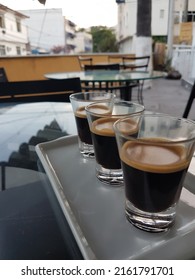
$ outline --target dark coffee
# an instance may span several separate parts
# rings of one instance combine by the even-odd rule
[[[81,141],[87,144],[92,145],[92,141],[91,134],[89,127],[88,121],[86,115],[85,108],[84,106],[79,108],[78,108],[75,113],[75,118],[77,126],[78,134]]]
[[[97,163],[98,163],[103,167],[107,169],[121,169],[121,165],[115,135],[113,128],[113,125],[117,118],[111,118],[107,117],[109,118],[102,118],[98,119],[92,123],[91,129],[94,148]]]
[[[118,150],[115,134],[113,127],[113,125],[118,119],[118,117],[105,117],[96,120],[92,123],[91,132],[92,130],[92,135],[96,157],[96,160],[99,164],[105,168],[110,169],[121,169],[121,164],[119,155]],[[137,123],[133,122],[134,121],[129,121],[129,122],[121,124],[120,128],[122,132],[132,136],[136,137],[137,133]]]
[[[160,212],[168,208],[178,201],[189,164],[186,160],[185,151],[184,147],[180,146],[174,146],[176,147],[165,145],[152,145],[128,141],[122,147],[120,156],[122,164],[125,186],[126,197],[134,206],[143,211],[150,212]]]

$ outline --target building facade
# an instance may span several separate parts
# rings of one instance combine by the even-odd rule
[[[123,53],[128,53],[133,51],[134,49],[133,43],[133,39],[136,34],[137,12],[137,0],[127,0],[129,1],[121,0],[116,0],[118,7],[118,21],[117,38],[119,45],[119,51]],[[152,32],[152,36],[163,37],[167,38],[168,32],[169,8],[169,0],[152,0],[152,24],[151,28]],[[180,40],[182,24],[184,17],[186,6],[185,7],[186,0],[174,0],[174,36],[177,44]],[[188,0],[187,15],[187,22],[195,22],[195,0]],[[193,23],[191,32],[193,36]]]
[[[92,35],[89,33],[85,31],[79,31],[76,33],[75,42],[76,47],[75,49],[75,53],[92,53],[93,51],[93,44]]]
[[[42,54],[62,54],[64,53],[69,54],[73,54],[77,52],[80,47],[80,34],[76,32],[77,27],[75,23],[64,17],[62,13],[62,9],[40,9],[36,10],[26,10],[20,11],[29,17],[24,21],[28,29],[30,46],[33,53]],[[89,42],[88,35],[85,34],[84,45],[81,49],[85,51],[89,49]],[[79,38],[76,38],[78,34]],[[90,50],[92,49],[90,44]]]
[[[5,6],[0,4],[0,56],[7,56],[22,55],[26,55],[27,53],[28,41],[28,32],[24,22],[27,17],[27,16],[19,12],[12,10]]]
[[[62,9],[36,9],[34,10],[21,10],[20,12],[26,15],[25,23],[28,29],[29,39],[30,44],[32,53],[47,53],[56,52],[64,52],[65,45],[66,41],[66,35],[65,31],[64,18],[62,14]]]
[[[76,29],[76,24],[73,22],[69,20],[64,17],[65,34],[66,41],[65,44],[65,52],[71,54],[75,53],[75,49],[76,45],[75,46]]]

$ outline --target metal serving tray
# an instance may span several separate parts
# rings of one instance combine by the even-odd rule
[[[195,184],[195,180],[194,175],[188,174],[186,180],[186,186],[183,190],[178,207],[175,225],[167,233],[150,233],[139,230],[129,223],[126,219],[124,211],[124,187],[111,187],[99,182],[95,175],[95,159],[83,159],[79,153],[77,136],[68,136],[49,142],[38,144],[36,147],[36,151],[50,180],[55,193],[66,218],[78,243],[80,249],[85,259],[117,260],[118,259],[193,259],[195,256],[195,195],[193,191]],[[194,158],[189,170],[195,170]]]

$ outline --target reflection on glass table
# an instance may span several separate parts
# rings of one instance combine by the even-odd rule
[[[39,160],[35,151],[35,146],[37,143],[44,142],[55,139],[59,137],[76,133],[74,117],[70,103],[31,103],[29,104],[2,104],[0,108],[0,123],[1,135],[0,144],[1,146],[0,159],[0,259],[81,259],[83,258],[66,220],[58,203],[54,194],[47,176]]]
[[[39,143],[55,139],[67,135],[76,134],[75,123],[70,103],[30,103],[25,105],[19,104],[14,106],[3,108],[1,110],[0,120],[1,136],[0,142],[1,148],[0,161],[7,162],[13,166],[14,162],[22,167],[28,168],[28,162],[32,164],[36,165],[36,154],[34,151],[34,146]],[[29,166],[31,170],[33,165]],[[35,161],[32,160],[34,156]]]

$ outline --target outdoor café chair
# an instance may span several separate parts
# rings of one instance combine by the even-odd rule
[[[22,81],[18,81],[3,83],[1,83],[0,98],[0,103],[5,102],[16,102],[20,103],[29,102],[70,102],[69,98],[70,94],[81,91],[81,85],[80,78],[68,78],[70,79],[56,80],[49,79],[47,80],[42,80]]]
[[[188,118],[188,116],[190,112],[195,96],[195,80],[191,90],[190,95],[188,100],[183,114],[183,118]]]

